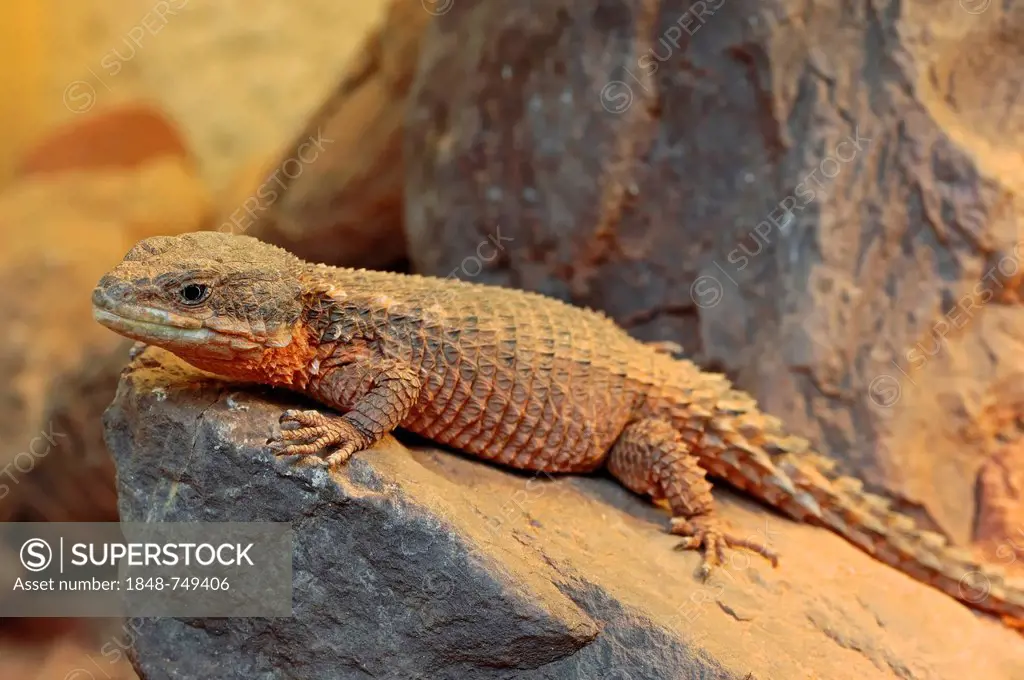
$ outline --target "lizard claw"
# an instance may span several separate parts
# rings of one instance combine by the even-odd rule
[[[291,409],[283,413],[280,420],[280,436],[268,441],[271,451],[278,456],[302,456],[314,458],[321,465],[332,467],[344,464],[352,454],[364,447],[365,437],[350,423],[342,417],[324,414],[315,410],[307,410],[303,411]],[[324,456],[325,451],[332,447],[337,447],[330,455]]]
[[[659,353],[675,356],[679,356],[684,353],[684,349],[682,345],[673,341],[651,341],[644,344]]]
[[[671,519],[670,533],[685,537],[676,547],[677,550],[698,550],[703,548],[703,560],[698,574],[702,580],[706,579],[714,568],[720,566],[725,560],[725,548],[742,548],[760,555],[770,561],[773,567],[778,567],[778,555],[766,547],[748,539],[739,539],[723,531],[718,518],[707,515],[699,515],[691,518],[675,517]]]
[[[128,357],[131,362],[138,357],[149,345],[147,343],[140,341],[135,341],[129,350]]]

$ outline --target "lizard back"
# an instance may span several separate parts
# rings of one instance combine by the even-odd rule
[[[312,280],[333,282],[326,294],[329,323],[321,323],[322,333],[356,335],[372,338],[384,358],[401,360],[416,369],[424,384],[420,399],[401,427],[432,440],[504,464],[564,473],[596,469],[627,422],[633,417],[667,359],[635,339],[602,314],[539,295],[504,288],[429,277],[317,266]]]

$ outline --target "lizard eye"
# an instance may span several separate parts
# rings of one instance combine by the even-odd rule
[[[180,289],[179,293],[181,301],[187,305],[197,305],[206,300],[210,293],[210,287],[204,284],[190,283],[185,285]]]

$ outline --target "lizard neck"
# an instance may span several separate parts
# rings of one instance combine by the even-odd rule
[[[311,369],[318,361],[318,347],[310,329],[304,325],[297,325],[293,332],[293,341],[284,347],[265,348],[259,355],[255,368],[259,375],[260,382],[275,386],[285,387],[302,391],[306,389],[311,378]]]
[[[201,370],[235,380],[288,388],[303,391],[307,386],[311,376],[311,367],[316,365],[318,353],[316,344],[308,328],[300,324],[293,329],[290,342],[282,347],[262,347],[238,352],[229,357],[219,358],[211,356],[187,355],[181,357]]]

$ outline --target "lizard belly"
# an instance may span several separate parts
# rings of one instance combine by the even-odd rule
[[[489,460],[516,468],[566,472],[591,471],[601,465],[610,447],[632,415],[633,397],[622,390],[608,389],[608,380],[598,379],[593,370],[570,361],[553,359],[546,364],[526,366],[521,361],[504,365],[484,360],[425,375],[420,400],[401,427],[432,440]]]

